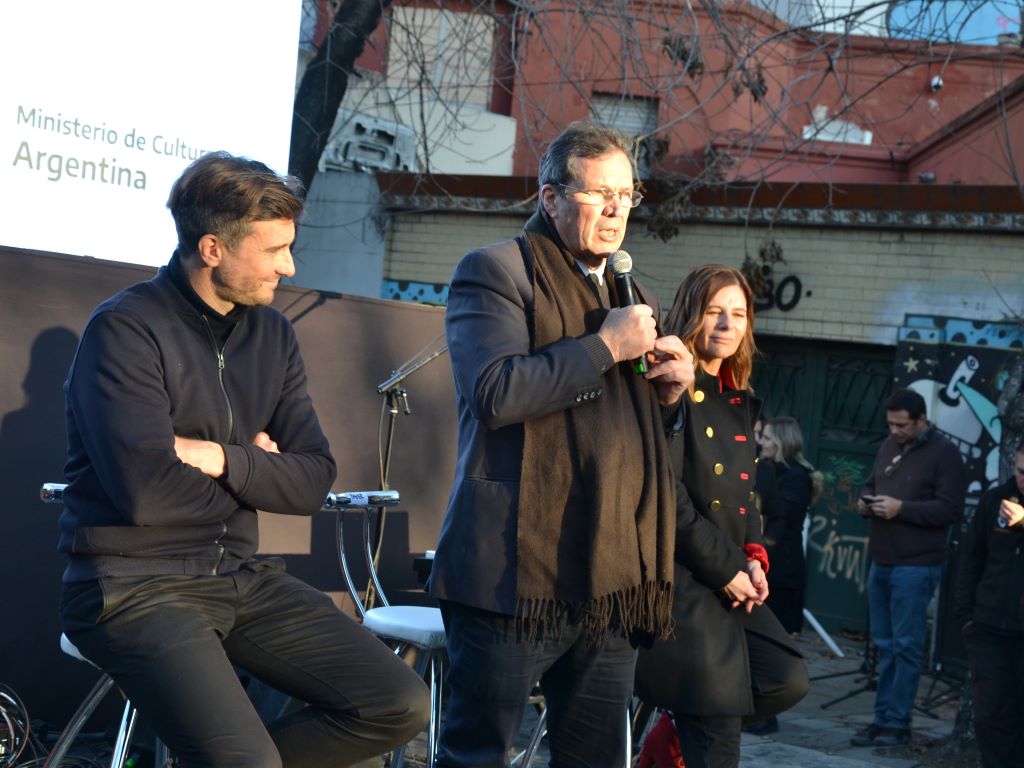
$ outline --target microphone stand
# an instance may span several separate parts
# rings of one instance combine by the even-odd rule
[[[389,417],[384,449],[381,455],[381,467],[380,490],[384,491],[389,490],[389,475],[393,442],[400,404],[403,412],[407,415],[411,415],[408,398],[408,393],[402,382],[412,374],[448,351],[447,343],[436,350],[420,356],[402,366],[376,387],[378,394],[384,395]],[[373,536],[373,567],[378,568],[383,539],[386,509],[378,506],[378,513]],[[372,608],[375,602],[375,590],[372,583],[368,583],[365,595],[366,609]],[[429,346],[438,340],[439,336],[426,345]]]
[[[406,415],[411,415],[411,410],[409,406],[407,390],[400,385],[406,378],[436,358],[447,352],[447,345],[445,344],[435,351],[412,361],[397,371],[393,371],[389,378],[377,385],[376,391],[380,394],[385,395],[389,416],[389,422],[384,452],[382,460],[381,486],[380,490],[388,490],[388,479],[393,438],[399,410],[398,405],[400,401],[403,410]]]

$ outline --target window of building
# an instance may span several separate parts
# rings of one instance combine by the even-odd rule
[[[590,118],[596,122],[618,130],[632,137],[645,137],[652,136],[657,126],[658,102],[657,98],[648,98],[609,94],[593,94],[590,105]],[[642,145],[637,157],[639,177],[646,178],[650,175],[650,157]]]
[[[387,71],[387,84],[399,101],[404,93],[410,97],[477,106],[484,109],[488,107],[493,88],[495,20],[485,15],[419,7],[398,6],[393,8],[390,19]]]

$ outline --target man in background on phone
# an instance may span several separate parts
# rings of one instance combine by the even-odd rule
[[[869,551],[871,562],[868,581],[870,636],[878,652],[878,679],[873,723],[850,740],[856,746],[896,746],[910,742],[911,713],[922,669],[927,607],[938,584],[948,548],[947,537],[949,527],[962,519],[967,477],[958,449],[927,422],[925,400],[911,388],[894,391],[885,406],[889,437],[883,442],[857,504],[857,512],[870,520]]]
[[[974,701],[974,722],[982,768],[1018,768],[1024,765],[1024,735],[1020,727],[1020,714],[1024,709],[1024,656],[1021,652],[1024,631],[1019,610],[1024,591],[1024,479],[1024,442],[1015,451],[1012,477],[983,494],[970,524],[970,530],[958,568],[956,612],[968,655]]]

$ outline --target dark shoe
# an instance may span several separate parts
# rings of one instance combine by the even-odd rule
[[[874,746],[879,747],[891,747],[905,745],[909,743],[911,739],[911,733],[909,729],[887,728],[883,728],[882,733],[877,736],[874,741]]]
[[[755,735],[767,735],[779,732],[779,725],[776,717],[771,717],[766,719],[753,720],[741,727],[743,732]]]
[[[876,738],[882,734],[885,729],[873,724],[871,724],[854,735],[851,739],[852,746],[874,746]]]

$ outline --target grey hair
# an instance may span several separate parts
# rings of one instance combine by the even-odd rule
[[[634,158],[635,140],[620,131],[588,121],[577,121],[568,125],[549,145],[540,163],[538,177],[539,187],[549,184],[556,185],[568,183],[577,180],[577,160],[582,159],[598,158],[616,150],[622,151],[629,159],[635,178],[636,172]]]

